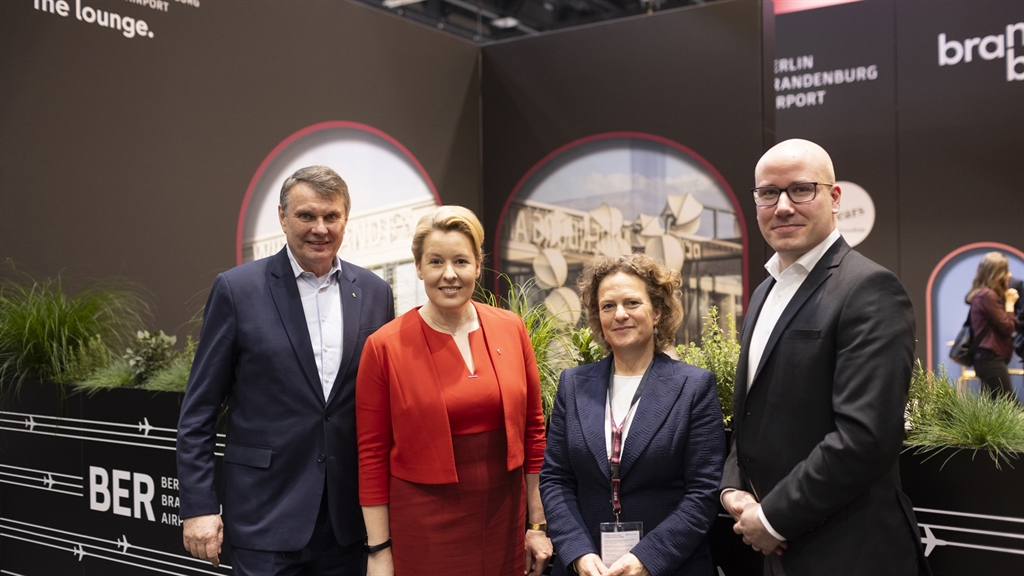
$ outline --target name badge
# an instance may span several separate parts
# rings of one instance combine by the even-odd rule
[[[620,558],[631,551],[634,546],[639,543],[643,533],[642,522],[605,522],[600,524],[601,544],[601,558],[606,567],[609,567]]]

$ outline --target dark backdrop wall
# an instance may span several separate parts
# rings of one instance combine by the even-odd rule
[[[162,11],[122,1],[89,0],[81,5],[144,21],[154,37],[134,35],[77,19],[73,0],[65,17],[55,3],[13,0],[0,3],[0,255],[40,278],[64,271],[75,277],[127,276],[151,291],[156,314],[152,327],[183,335],[187,320],[202,307],[215,274],[235,265],[236,225],[247,185],[268,153],[287,136],[314,123],[336,120],[366,123],[395,137],[424,165],[444,201],[480,209],[479,47],[350,2],[239,2],[204,0],[197,7],[171,0]]]
[[[761,3],[749,0],[725,0],[698,7],[685,8],[483,47],[482,51],[483,149],[483,216],[488,235],[493,237],[505,204],[520,178],[549,153],[576,140],[596,134],[622,131],[643,132],[676,141],[701,155],[722,174],[740,200],[748,230],[748,280],[752,276],[753,287],[764,275],[765,246],[758,232],[752,203],[745,202],[754,166],[763,149],[773,122],[772,109],[764,106],[763,80],[770,75],[761,30],[765,23]]]
[[[967,244],[990,241],[1024,250],[1024,59],[1024,4],[1016,0],[909,2],[890,0],[867,0],[778,16],[775,82],[798,79],[779,86],[776,116],[778,140],[800,136],[819,142],[833,155],[838,179],[856,182],[872,195],[876,217],[872,231],[857,249],[898,274],[913,299],[917,319],[918,357],[926,357],[926,289],[932,271],[946,255]],[[844,81],[828,84],[814,74],[843,71]],[[963,44],[975,38],[969,62]],[[800,101],[797,96],[814,92],[816,98]],[[1008,36],[1007,28],[1020,23],[1020,28]],[[813,86],[798,85],[809,75]],[[947,44],[945,52],[939,51],[943,37]]]

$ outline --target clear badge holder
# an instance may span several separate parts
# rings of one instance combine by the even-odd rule
[[[626,554],[639,542],[643,534],[642,522],[604,522],[600,524],[601,548],[601,558],[606,567],[610,567],[613,563]]]

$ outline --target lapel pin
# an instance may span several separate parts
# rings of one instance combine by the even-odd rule
[[[354,293],[352,293],[352,297],[355,298],[356,298],[356,294]]]

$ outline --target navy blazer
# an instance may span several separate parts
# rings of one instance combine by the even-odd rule
[[[838,574],[873,576],[916,574],[921,542],[910,502],[899,488],[898,460],[904,436],[904,410],[913,361],[915,325],[911,301],[896,275],[857,253],[841,237],[827,250],[794,295],[777,322],[767,342],[749,390],[746,385],[749,346],[756,320],[775,281],[769,277],[752,295],[743,327],[735,390],[732,448],[724,470],[722,488],[738,488],[755,494],[773,528],[788,539],[790,545],[780,558],[787,576]]]
[[[176,440],[181,518],[221,512],[214,481],[215,453],[223,451],[223,521],[232,545],[248,549],[281,551],[298,550],[309,542],[326,484],[330,514],[336,536],[341,544],[353,543],[365,537],[357,487],[357,462],[354,402],[357,367],[366,337],[395,316],[391,287],[371,272],[343,261],[339,283],[343,314],[343,357],[330,397],[325,401],[293,270],[285,248],[275,255],[228,270],[216,278],[207,302],[201,334],[180,416]],[[228,408],[226,441],[222,450],[215,435],[215,424],[225,400]]]
[[[653,576],[709,575],[715,573],[706,536],[719,510],[717,491],[725,455],[725,439],[714,374],[674,360],[663,354],[657,354],[624,443],[620,468],[622,521],[643,521],[643,538],[632,550]],[[552,571],[556,575],[572,573],[570,564],[585,553],[600,553],[599,524],[615,521],[610,500],[610,476],[605,435],[605,412],[612,361],[610,356],[600,362],[566,370],[561,375],[548,432],[548,442],[539,485],[549,529],[558,559]]]

